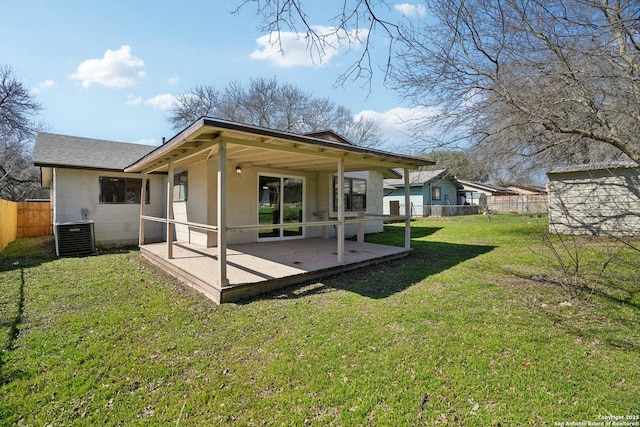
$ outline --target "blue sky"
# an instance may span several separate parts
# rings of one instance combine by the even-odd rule
[[[270,35],[259,31],[260,20],[255,15],[255,8],[248,6],[238,15],[230,14],[236,1],[123,1],[19,0],[1,4],[3,23],[0,27],[0,65],[11,65],[16,77],[30,88],[45,108],[41,116],[52,132],[77,136],[158,145],[163,137],[169,138],[174,135],[166,119],[172,100],[196,85],[205,84],[221,88],[233,81],[248,82],[250,78],[275,76],[280,83],[290,83],[320,97],[329,97],[357,114],[365,114],[377,120],[391,144],[396,145],[404,140],[402,120],[411,119],[417,111],[402,104],[396,94],[383,86],[381,73],[374,79],[371,92],[352,82],[343,88],[334,88],[336,78],[362,53],[358,47],[331,52],[320,61],[304,51],[305,41],[290,34],[284,36],[284,56],[267,42]],[[309,6],[320,8],[310,12],[312,26],[330,26],[329,18],[336,14],[342,2],[338,0],[326,0]],[[416,4],[399,2],[387,12],[390,19],[401,20],[420,16],[425,8]],[[374,35],[374,55],[380,55],[381,65],[386,58],[386,42],[381,35]]]

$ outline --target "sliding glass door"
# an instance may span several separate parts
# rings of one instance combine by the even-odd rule
[[[282,239],[299,237],[303,236],[303,228],[297,224],[303,222],[304,214],[303,210],[304,200],[304,179],[300,177],[295,177],[268,175],[260,175],[258,187],[258,202],[259,224],[265,226],[259,229],[259,239]],[[285,225],[284,227],[273,227],[274,224]]]

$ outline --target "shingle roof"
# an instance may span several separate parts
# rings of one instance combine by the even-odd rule
[[[439,180],[447,177],[456,183],[458,187],[462,188],[462,186],[455,177],[447,175],[447,169],[435,169],[433,170],[428,170],[413,172],[409,172],[409,185],[413,187],[421,186],[429,182]],[[394,179],[385,179],[384,181],[385,185],[390,185],[394,187],[404,187],[404,178]]]
[[[628,161],[620,161],[622,162],[598,163],[594,163],[579,165],[575,165],[555,168],[547,172],[547,174],[551,174],[572,172],[593,171],[599,170],[618,169],[636,168],[640,166],[634,162]]]
[[[414,172],[410,172],[409,177],[409,181],[411,186],[420,186],[433,180],[437,178],[442,178],[446,174],[447,170],[445,169],[438,169],[434,170],[427,170]],[[389,185],[404,187],[404,178],[399,179],[385,179],[384,183]]]
[[[122,171],[125,167],[141,158],[157,147],[153,146],[94,139],[40,132],[37,136],[32,158],[34,165],[38,166],[79,168]]]
[[[458,181],[464,186],[466,190],[471,190],[476,189],[493,193],[495,195],[508,195],[516,193],[507,188],[483,183],[459,179]]]

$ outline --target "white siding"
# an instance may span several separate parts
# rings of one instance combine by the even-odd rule
[[[228,226],[254,225],[258,223],[258,175],[263,174],[304,177],[305,183],[305,222],[319,221],[323,212],[331,216],[333,173],[298,173],[294,171],[251,167],[243,167],[241,174],[236,173],[234,163],[227,166],[227,201],[226,205]],[[174,215],[177,220],[217,225],[217,159],[211,159],[190,166],[188,170],[188,202],[174,202]],[[382,214],[382,192],[383,180],[382,173],[377,171],[349,172],[345,176],[367,179],[367,213]],[[199,231],[185,226],[176,225],[176,240],[206,246],[216,246],[216,233]],[[227,241],[230,245],[258,241],[258,230],[238,230],[228,232]],[[382,220],[365,223],[365,233],[381,232],[383,228]],[[305,227],[305,237],[323,237],[323,227]],[[356,235],[357,226],[353,223],[346,228],[346,236]],[[334,227],[327,227],[328,236],[335,237]],[[358,215],[349,213],[346,217]]]
[[[640,173],[637,168],[624,169],[554,173],[549,173],[549,229],[551,233],[568,234],[614,235],[619,236],[640,234]]]
[[[389,215],[390,213],[390,201],[399,201],[400,210],[399,215],[405,215],[405,198],[404,194],[396,195],[398,194],[391,194],[393,195],[384,196],[384,214]],[[423,195],[410,195],[411,211],[411,216],[424,216],[423,205]]]
[[[192,165],[188,169],[187,179],[188,193],[186,202],[174,202],[174,215],[177,220],[206,224],[208,220],[208,210],[210,207],[208,203],[208,195],[211,190],[211,186],[217,184],[209,179],[209,172],[210,168],[207,161],[203,161]],[[203,246],[212,246],[214,239],[214,233],[205,230],[197,229],[182,225],[176,225],[176,240],[183,241]]]
[[[103,246],[138,244],[140,204],[104,204],[99,202],[100,192],[100,177],[116,177],[141,179],[141,175],[120,173],[56,168],[54,175],[54,191],[51,196],[54,207],[54,223],[61,222],[70,222],[84,219],[81,212],[83,208],[89,209],[87,219],[94,221],[94,226],[96,245]],[[149,182],[150,204],[145,206],[145,214],[153,216],[164,217],[163,176],[157,175],[149,175]],[[161,241],[163,232],[161,224],[147,221],[145,225],[145,236],[148,241]]]

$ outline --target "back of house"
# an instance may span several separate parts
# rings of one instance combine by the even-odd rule
[[[56,224],[93,221],[96,245],[104,247],[130,245],[137,244],[140,216],[140,204],[145,203],[146,212],[161,215],[164,204],[163,175],[149,176],[145,190],[145,200],[141,201],[142,187],[141,174],[124,173],[124,168],[157,147],[152,146],[94,139],[40,132],[37,137],[33,155],[34,164],[40,167],[43,188],[49,188],[52,205],[54,230]],[[152,224],[146,231],[148,238],[160,241],[163,237],[163,230],[160,224]]]

